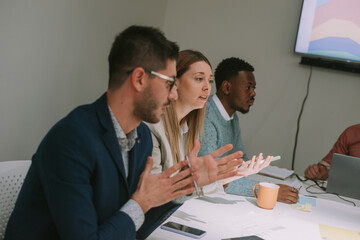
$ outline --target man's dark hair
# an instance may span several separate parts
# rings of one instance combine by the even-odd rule
[[[215,71],[215,76],[216,88],[219,90],[223,81],[228,81],[232,78],[238,75],[238,72],[243,71],[247,71],[252,72],[254,71],[254,67],[245,61],[241,59],[233,57],[222,60],[220,63],[219,63]]]
[[[179,48],[177,44],[166,39],[163,33],[158,29],[152,27],[138,26],[130,26],[122,32],[116,37],[111,49],[108,57],[109,67],[109,89],[115,89],[121,86],[127,77],[127,72],[137,67],[143,67],[153,71],[161,70],[166,68],[166,61],[170,59],[173,60],[177,60],[178,56]]]

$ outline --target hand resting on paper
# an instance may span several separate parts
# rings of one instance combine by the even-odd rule
[[[281,184],[276,184],[280,186],[278,196],[277,201],[285,203],[292,204],[297,203],[298,199],[298,195],[299,193],[298,189],[294,188],[290,186]]]

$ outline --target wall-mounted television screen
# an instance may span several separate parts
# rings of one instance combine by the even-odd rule
[[[302,8],[299,22],[295,48],[295,52],[302,55],[301,63],[311,65],[315,65],[325,67],[335,68],[347,71],[360,72],[360,0],[303,0]]]

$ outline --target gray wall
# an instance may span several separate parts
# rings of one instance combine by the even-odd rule
[[[92,101],[107,89],[107,55],[115,34],[131,24],[151,25],[162,28],[169,39],[176,40],[183,49],[190,48],[200,50],[210,59],[214,68],[223,58],[234,56],[242,57],[254,65],[257,84],[257,95],[255,104],[248,114],[240,116],[244,142],[249,155],[261,152],[265,154],[281,155],[283,160],[277,164],[284,167],[290,167],[297,118],[306,89],[310,68],[298,64],[300,57],[292,53],[301,4],[301,0],[274,0],[270,1],[258,0],[189,0],[175,1],[171,0],[103,1],[46,1],[36,0],[30,1],[0,0],[0,161],[18,159],[29,159],[44,135],[53,124],[77,105]],[[360,75],[325,69],[313,68],[313,72],[309,97],[305,107],[300,130],[295,168],[297,173],[302,173],[306,166],[321,159],[331,147],[337,137],[347,126],[359,122],[360,116],[359,106],[360,100]]]
[[[100,96],[107,88],[108,75],[107,56],[115,35],[131,24],[149,25],[163,28],[166,5],[166,0],[141,1],[137,0],[105,0],[101,1],[89,0],[0,0],[0,147],[0,161],[22,159],[30,159],[44,135],[52,125],[78,105],[91,102]]]
[[[299,65],[300,57],[293,53],[293,49],[302,0],[228,0],[224,1],[212,0],[184,1],[168,1],[165,22],[165,31],[170,38],[177,40],[182,49],[191,48],[202,51],[212,63],[214,69],[222,59],[232,56],[240,57],[251,63],[255,68],[255,75],[257,82],[257,95],[255,104],[249,113],[245,115],[239,114],[245,147],[249,154],[263,153],[282,156],[282,161],[275,164],[290,168],[296,128],[296,122],[303,98],[306,92],[306,86],[311,67]],[[330,149],[340,133],[348,126],[359,122],[360,116],[359,106],[360,102],[360,75],[325,69],[313,68],[310,91],[301,122],[295,166],[295,171],[302,174],[307,165],[319,161]]]

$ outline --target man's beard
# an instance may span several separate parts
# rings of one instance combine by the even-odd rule
[[[160,116],[156,116],[156,111],[159,107],[160,104],[157,101],[153,92],[150,86],[148,86],[146,90],[145,88],[144,94],[140,102],[135,103],[135,110],[134,115],[141,119],[143,121],[151,123],[156,123],[160,121]]]
[[[248,109],[245,109],[243,108],[238,109],[236,110],[242,113],[245,114],[249,112],[251,106],[249,105]],[[255,98],[253,97],[248,101],[253,101],[254,103]]]
[[[248,113],[250,109],[250,106],[248,110],[247,108],[247,110],[242,108],[238,109],[238,111],[244,114]]]

